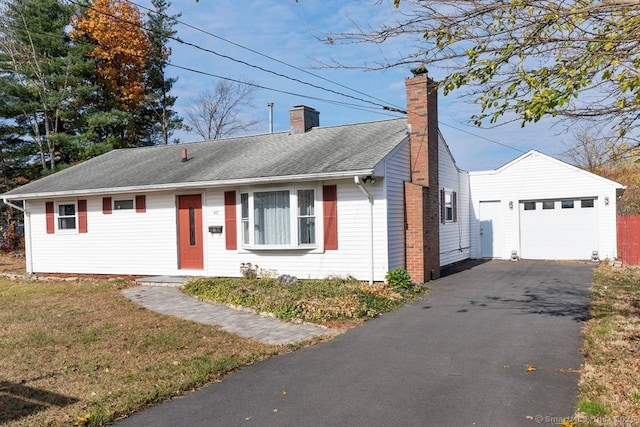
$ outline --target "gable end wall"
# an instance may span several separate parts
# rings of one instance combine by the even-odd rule
[[[481,201],[496,200],[501,202],[504,246],[502,252],[498,257],[502,259],[510,259],[512,249],[520,252],[520,237],[519,200],[560,199],[570,197],[597,197],[596,204],[598,208],[599,238],[599,253],[601,259],[607,258],[614,259],[617,253],[616,242],[616,192],[615,185],[596,176],[536,153],[531,154],[498,172],[471,172],[470,179],[472,200],[471,207],[471,258],[480,258],[480,231],[478,215]],[[509,201],[513,201],[514,209],[509,208]],[[605,197],[609,197],[609,204],[605,205]]]

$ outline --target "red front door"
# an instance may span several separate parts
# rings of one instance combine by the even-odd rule
[[[203,269],[203,242],[202,219],[202,206],[201,195],[182,195],[178,197],[178,237],[179,269]]]

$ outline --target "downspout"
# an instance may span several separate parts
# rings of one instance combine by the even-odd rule
[[[26,210],[22,207],[18,205],[16,205],[9,201],[5,198],[3,198],[3,203],[13,208],[23,212],[24,213],[26,213]]]
[[[373,224],[373,206],[374,200],[372,196],[368,191],[363,185],[359,176],[354,176],[354,182],[359,188],[366,196],[369,202],[370,207],[369,220],[370,229],[369,232],[369,243],[370,257],[369,261],[370,265],[370,275],[369,284],[373,286],[374,278],[374,244],[373,233],[374,229]]]
[[[24,226],[25,240],[25,244],[26,272],[29,276],[33,273],[33,269],[31,251],[31,231],[30,216],[30,212],[24,208],[11,202],[8,199],[4,198],[2,199],[4,204],[20,211],[23,212],[25,222]]]

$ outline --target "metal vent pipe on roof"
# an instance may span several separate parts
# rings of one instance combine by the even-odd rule
[[[273,133],[273,108],[274,104],[273,102],[270,102],[266,105],[268,105],[269,115],[269,133]]]

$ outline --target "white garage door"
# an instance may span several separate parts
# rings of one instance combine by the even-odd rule
[[[520,256],[524,259],[536,259],[583,260],[590,259],[593,251],[598,250],[598,219],[597,204],[595,198],[576,198],[572,199],[532,201],[523,201],[519,202],[520,218],[520,235],[521,251]]]

